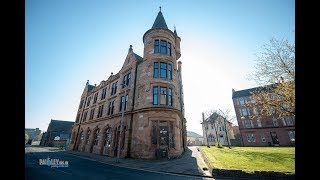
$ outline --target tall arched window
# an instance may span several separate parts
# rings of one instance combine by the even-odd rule
[[[97,129],[95,134],[94,145],[98,145],[99,140],[100,136],[100,129]]]
[[[89,144],[91,132],[91,130],[89,130],[87,134],[87,140],[86,144]]]
[[[112,132],[111,128],[108,128],[106,131],[105,135],[104,146],[106,147],[110,147],[111,146]]]

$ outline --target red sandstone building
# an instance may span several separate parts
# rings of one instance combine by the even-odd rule
[[[287,117],[279,119],[274,116],[266,116],[259,118],[251,116],[258,113],[258,107],[250,108],[246,106],[246,103],[250,103],[255,100],[253,98],[252,93],[260,87],[254,87],[256,88],[247,89],[238,91],[232,90],[232,97],[240,133],[243,146],[295,146],[295,117]]]
[[[90,85],[88,80],[80,99],[80,102],[72,132],[70,148],[75,151],[80,151],[110,156],[117,156],[118,146],[119,138],[120,140],[120,157],[128,157],[148,159],[152,159],[162,157],[175,157],[181,155],[186,147],[186,121],[184,117],[184,111],[183,94],[181,70],[181,61],[177,62],[181,55],[180,48],[180,38],[177,34],[176,30],[172,31],[168,28],[160,8],[160,10],[153,25],[143,36],[144,50],[143,58],[135,53],[131,45],[122,67],[119,72],[115,74],[111,73],[109,77],[98,85]],[[124,113],[122,119],[122,110]],[[121,120],[123,125],[121,129]]]

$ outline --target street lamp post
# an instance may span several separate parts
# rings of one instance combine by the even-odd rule
[[[124,107],[126,99],[126,91],[127,85],[125,84],[120,84],[124,89],[124,99],[121,106],[122,108],[122,113],[120,123],[120,130],[118,144],[117,158],[117,162],[119,162],[120,154],[120,149],[122,148],[120,148],[122,136],[123,122],[124,115],[124,111],[125,107]]]

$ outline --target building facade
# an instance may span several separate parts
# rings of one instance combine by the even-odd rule
[[[71,121],[55,120],[51,119],[46,132],[44,133],[43,134],[40,143],[40,145],[45,146],[66,146],[68,142],[69,144],[71,133],[72,127],[74,123],[75,122]]]
[[[286,117],[279,119],[276,115],[268,116],[263,116],[259,117],[259,107],[255,106],[251,108],[246,104],[254,102],[254,98],[252,93],[256,91],[259,87],[254,88],[236,91],[232,88],[232,98],[237,119],[241,136],[242,144],[244,146],[295,146],[295,117]]]
[[[115,74],[111,73],[107,80],[103,80],[99,85],[90,85],[88,80],[80,99],[80,103],[73,128],[70,149],[80,151],[110,156],[117,156],[118,152],[118,147],[120,147],[120,157],[128,157],[148,159],[154,159],[160,156],[169,158],[178,156],[182,154],[186,147],[186,121],[184,117],[184,110],[181,69],[181,61],[177,62],[181,55],[180,48],[180,39],[175,29],[173,33],[168,27],[160,9],[152,27],[143,35],[144,51],[143,58],[135,53],[131,45],[122,67],[119,72]]]
[[[232,128],[232,123],[226,120],[221,116],[215,112],[212,114],[207,118],[205,118],[203,112],[202,115],[203,121],[201,122],[202,126],[204,141],[204,145],[214,145],[219,142],[220,142],[220,144],[225,146],[229,144],[230,146],[231,144],[230,139],[234,139],[234,136]]]

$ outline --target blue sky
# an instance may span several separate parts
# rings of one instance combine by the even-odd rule
[[[294,42],[295,30],[295,7],[294,0],[201,0],[197,1],[185,0],[142,0],[136,1],[130,0],[97,0],[93,1],[83,0],[26,0],[25,15],[25,58],[26,80],[25,96],[26,100],[25,113],[25,128],[39,128],[45,132],[51,119],[74,121],[82,92],[87,80],[92,84],[98,84],[109,77],[111,72],[117,73],[120,69],[128,51],[129,46],[133,45],[133,51],[143,57],[143,34],[152,27],[160,6],[169,29],[173,30],[175,25],[181,40],[181,56],[185,102],[187,129],[203,135],[200,123],[202,112],[212,109],[230,109],[234,116],[231,89],[240,90],[255,87],[255,83],[247,80],[247,74],[254,72],[255,54],[259,53],[262,45],[267,43],[271,38],[284,39]]]

